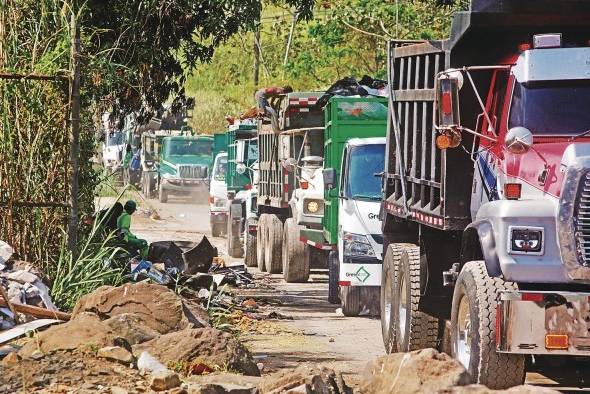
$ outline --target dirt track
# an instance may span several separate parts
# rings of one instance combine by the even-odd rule
[[[257,279],[269,286],[265,288],[242,290],[242,294],[269,301],[276,305],[265,307],[268,311],[275,310],[294,320],[279,320],[262,330],[244,335],[242,339],[255,356],[256,360],[264,365],[263,374],[283,368],[295,366],[303,361],[326,362],[343,371],[348,381],[354,386],[358,381],[359,375],[368,361],[384,353],[379,320],[365,317],[346,318],[336,313],[337,306],[327,303],[327,273],[320,270],[312,272],[311,282],[304,284],[288,284],[281,280],[281,276],[261,273],[256,269],[250,269]],[[191,240],[202,234],[208,235],[221,254],[225,254],[225,238],[211,238],[208,206],[194,203],[180,199],[171,199],[170,203],[162,204],[155,200],[148,200],[149,205],[157,209],[162,219],[156,222],[140,212],[134,219],[132,228],[135,233],[151,241],[175,239]],[[542,371],[527,373],[527,383],[549,387],[562,391],[590,391],[590,364],[586,362],[575,362],[564,365],[544,367]]]

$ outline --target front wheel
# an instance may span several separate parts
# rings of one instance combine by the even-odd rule
[[[332,304],[340,304],[339,287],[339,265],[338,256],[336,250],[329,253],[328,259],[329,277],[328,297],[328,301]]]
[[[162,203],[167,203],[168,201],[168,194],[164,187],[162,186],[160,186],[159,193],[159,201]]]
[[[495,332],[497,299],[500,291],[505,290],[517,290],[516,284],[497,278],[489,277],[484,261],[473,261],[465,264],[457,280],[453,294],[451,318],[451,346],[452,356],[459,360],[468,371],[475,382],[486,386],[492,389],[503,389],[522,384],[525,377],[525,355],[504,354],[496,352]]]

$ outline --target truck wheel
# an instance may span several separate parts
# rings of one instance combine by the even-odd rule
[[[223,231],[223,224],[217,223],[213,223],[211,224],[211,228],[212,236],[215,237],[220,237]]]
[[[159,193],[159,201],[162,203],[167,203],[168,201],[168,194],[163,186],[160,186]]]
[[[254,224],[250,218],[246,223],[245,236],[245,264],[249,267],[253,267],[257,266],[257,236],[249,233],[249,226]]]
[[[282,250],[283,228],[283,224],[277,215],[272,214],[268,216],[267,229],[267,242],[265,246],[265,263],[269,273],[278,274],[282,272]]]
[[[329,279],[328,297],[328,301],[332,304],[340,304],[339,289],[339,263],[338,259],[337,252],[333,251],[329,253],[328,259]]]
[[[451,344],[452,356],[459,360],[469,372],[475,383],[483,384],[492,389],[504,389],[514,386],[523,384],[525,376],[525,355],[504,354],[496,352],[495,332],[497,297],[501,290],[517,290],[517,285],[511,282],[506,282],[499,278],[489,278],[484,261],[473,261],[465,264],[458,277],[453,294],[451,318]]]
[[[398,244],[402,249],[394,271],[396,276],[394,281],[392,306],[395,334],[395,343],[398,349],[391,349],[398,352],[405,352],[427,348],[437,348],[438,332],[438,319],[426,313],[419,310],[419,305],[421,290],[421,276],[420,251],[417,246],[408,244]]]
[[[256,250],[257,260],[258,267],[260,271],[266,271],[265,258],[265,252],[267,240],[267,226],[268,214],[262,214],[259,219],[258,223],[257,234]]]
[[[282,267],[284,279],[288,283],[307,282],[309,275],[309,253],[306,253],[306,245],[299,240],[299,227],[295,222],[295,218],[288,218],[284,224],[282,247]]]
[[[235,258],[239,258],[243,257],[243,246],[241,242],[240,237],[241,230],[239,227],[236,232],[235,226],[240,226],[240,222],[235,223],[234,218],[232,214],[231,203],[230,205],[228,214],[227,229],[227,237],[228,253],[231,257]]]
[[[362,287],[356,286],[344,286],[340,288],[340,296],[342,304],[342,311],[345,316],[349,317],[353,317],[358,316],[361,310],[361,291]]]

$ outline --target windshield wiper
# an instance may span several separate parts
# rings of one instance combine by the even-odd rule
[[[587,135],[590,134],[590,129],[588,129],[574,136],[570,137],[569,141],[574,141],[576,139]]]

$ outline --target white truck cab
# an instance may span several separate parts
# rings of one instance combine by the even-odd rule
[[[370,301],[379,299],[379,287],[381,282],[383,238],[379,214],[381,202],[381,179],[379,175],[383,170],[386,138],[380,137],[374,138],[353,138],[346,143],[342,158],[338,214],[338,235],[337,253],[338,259],[338,282],[343,310],[346,315],[357,315],[364,310],[374,312],[374,308]]]
[[[215,158],[210,182],[209,197],[210,217],[211,229],[213,237],[218,237],[223,233],[227,233],[228,204],[227,197],[226,172],[227,170],[227,152],[220,152]]]

